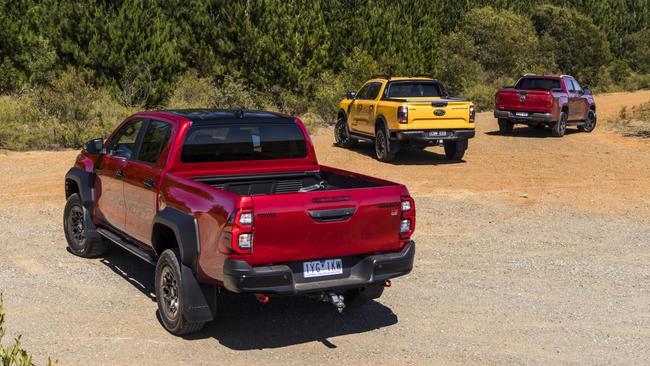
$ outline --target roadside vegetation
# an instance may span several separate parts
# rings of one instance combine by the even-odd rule
[[[169,2],[162,3],[139,0],[127,2],[84,2],[45,0],[0,1],[0,149],[40,149],[77,147],[88,138],[105,135],[116,123],[131,112],[142,109],[192,107],[232,108],[237,107],[270,109],[301,116],[311,128],[334,122],[338,103],[345,91],[357,88],[369,75],[379,72],[404,75],[431,74],[445,82],[453,94],[470,97],[482,111],[492,109],[495,88],[511,84],[524,72],[569,73],[596,92],[650,89],[650,6],[649,2],[532,0],[502,1],[364,1],[348,7],[329,0],[287,2],[280,0]]]
[[[5,326],[5,315],[3,305],[3,297],[0,292],[0,365],[5,366],[30,366],[34,365],[32,361],[32,356],[25,350],[21,347],[21,337],[19,336],[14,340],[13,344],[5,346],[3,343],[3,339],[6,331]],[[54,365],[50,358],[48,360],[48,365]]]
[[[629,108],[624,107],[620,110],[618,118],[616,121],[610,123],[609,126],[613,128],[618,132],[624,136],[650,138],[650,102]]]

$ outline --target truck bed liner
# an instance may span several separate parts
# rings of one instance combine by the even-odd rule
[[[199,177],[193,178],[194,180],[211,186],[215,188],[246,196],[292,193],[300,192],[329,191],[343,189],[365,188],[385,186],[389,184],[382,184],[323,170],[316,171],[276,174],[244,175],[209,177]]]

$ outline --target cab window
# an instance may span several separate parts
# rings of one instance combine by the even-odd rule
[[[152,120],[149,123],[143,137],[141,147],[139,153],[138,160],[149,163],[156,163],[159,159],[162,152],[167,144],[170,137],[172,128],[171,124],[159,121]]]
[[[382,85],[382,83],[378,82],[373,82],[365,85],[360,91],[357,97],[357,99],[362,100],[372,100],[376,99],[378,95]]]
[[[136,147],[137,139],[143,123],[143,120],[132,120],[125,123],[116,133],[111,139],[107,148],[107,154],[111,156],[122,158],[129,160],[133,157]]]
[[[571,81],[573,82],[574,88],[574,92],[578,93],[582,93],[582,89],[581,87],[575,79]]]

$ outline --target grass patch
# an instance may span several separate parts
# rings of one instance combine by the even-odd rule
[[[5,346],[2,341],[6,331],[5,324],[5,315],[3,305],[3,297],[0,292],[0,365],[5,366],[31,366],[35,364],[32,361],[32,357],[21,345],[21,336],[15,337],[13,344]],[[48,365],[54,365],[51,359],[48,358]]]
[[[627,137],[633,137],[650,138],[650,102],[629,108],[623,107],[619,113],[618,119],[610,123],[610,126],[619,133]]]

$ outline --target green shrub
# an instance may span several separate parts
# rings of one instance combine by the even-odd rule
[[[0,148],[13,150],[67,148],[77,148],[90,138],[104,137],[123,119],[133,113],[135,109],[125,107],[113,99],[107,91],[98,90],[87,84],[79,74],[73,71],[68,71],[59,78],[50,80],[50,84],[34,90],[28,90],[12,95],[0,96]]]
[[[205,108],[211,106],[215,98],[216,89],[213,81],[209,78],[199,76],[197,70],[190,70],[179,77],[177,81],[167,104],[167,108]]]
[[[534,10],[532,16],[534,26],[541,38],[541,46],[543,50],[553,50],[556,62],[561,73],[574,75],[582,84],[594,85],[598,78],[598,73],[601,67],[608,64],[611,56],[606,35],[588,16],[582,14],[572,7],[559,7],[551,5],[541,5]]]
[[[484,71],[481,65],[475,60],[476,56],[476,48],[471,37],[463,32],[454,32],[442,38],[439,53],[440,62],[436,74],[437,77],[443,81],[452,95],[457,95],[467,86],[473,85],[477,84],[480,80],[485,78]]]
[[[225,76],[221,82],[217,83],[211,103],[211,107],[222,109],[233,109],[237,108],[254,109],[263,109],[270,106],[271,102],[261,93],[252,88],[241,79],[236,79],[230,76]]]
[[[609,123],[608,126],[612,128],[624,136],[637,137],[650,138],[650,102],[630,108],[623,107],[619,112],[618,120]]]
[[[32,357],[26,350],[22,348],[21,341],[21,336],[19,336],[15,339],[13,344],[5,347],[2,343],[6,330],[5,327],[5,316],[3,304],[3,297],[1,292],[0,294],[0,365],[7,366],[33,366]],[[52,360],[48,358],[48,365],[53,365]]]
[[[460,30],[471,38],[476,49],[474,58],[494,77],[505,75],[515,75],[529,72],[533,67],[552,68],[554,64],[552,57],[548,57],[540,46],[539,40],[532,23],[529,18],[509,10],[497,10],[488,6],[480,8],[474,8],[467,12],[461,23]]]
[[[494,85],[486,84],[476,84],[464,90],[464,96],[468,97],[474,104],[477,111],[494,110],[494,99],[496,87]]]

